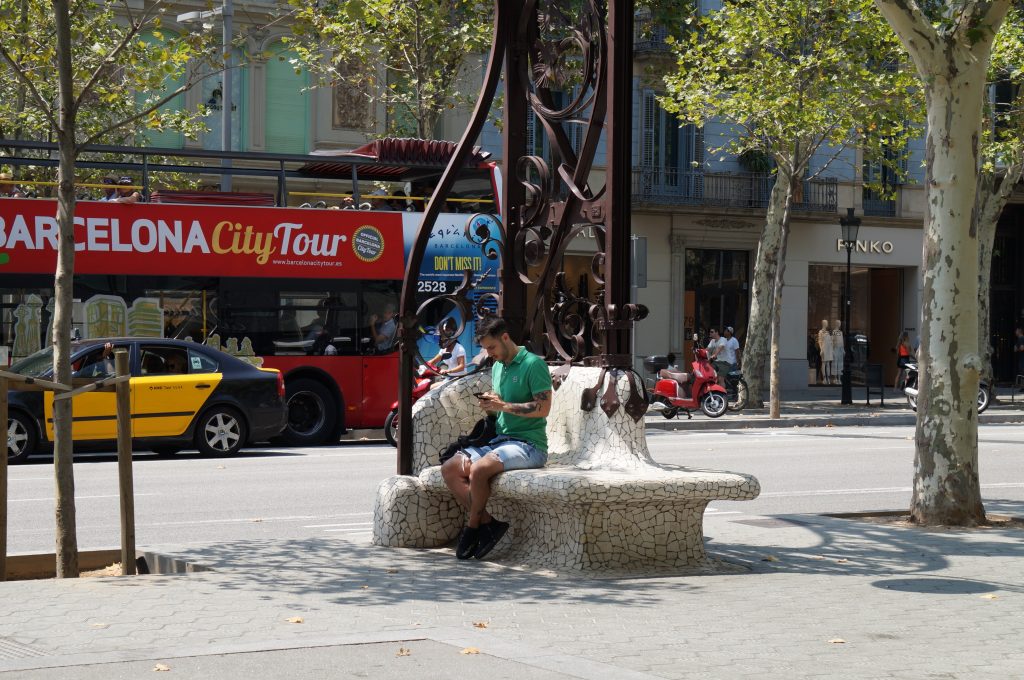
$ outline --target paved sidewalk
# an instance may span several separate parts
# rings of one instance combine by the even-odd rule
[[[645,418],[648,429],[667,430],[710,430],[828,426],[832,425],[913,426],[916,422],[916,414],[909,407],[905,397],[891,388],[886,389],[883,407],[876,396],[872,396],[871,405],[865,404],[864,387],[854,388],[852,405],[841,405],[839,386],[829,386],[787,391],[781,405],[781,419],[770,419],[767,408],[730,411],[718,418],[709,418],[699,410],[693,412],[691,420],[682,411],[674,419],[667,419],[658,411],[650,410]],[[979,418],[980,423],[1011,423],[1024,422],[1024,394],[1016,393],[1011,403],[1011,388],[997,388],[997,399]]]
[[[1024,676],[1020,624],[1024,617],[1024,532],[1019,530],[923,531],[813,515],[761,517],[713,512],[704,522],[709,548],[720,566],[715,573],[650,574],[642,577],[599,579],[519,570],[490,562],[456,562],[450,550],[426,551],[383,549],[341,539],[264,541],[188,547],[144,546],[215,570],[184,575],[0,583],[0,676],[27,680],[149,678],[160,663],[169,678],[486,678],[490,679],[817,678],[1016,678]],[[1023,515],[1022,504],[995,502],[988,511]]]

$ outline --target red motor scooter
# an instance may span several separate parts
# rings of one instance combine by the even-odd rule
[[[668,419],[674,418],[680,410],[685,411],[688,418],[692,418],[691,411],[698,408],[711,418],[718,418],[728,410],[728,394],[725,388],[718,384],[716,372],[709,360],[706,349],[697,347],[689,382],[685,387],[672,378],[658,378],[650,398],[652,407],[661,410],[663,416]],[[661,370],[668,368],[668,358],[664,355],[656,355],[644,358],[644,368],[658,377]]]
[[[429,363],[421,365],[417,373],[412,392],[412,400],[413,404],[430,390],[431,386],[440,376],[437,372],[437,368]],[[398,419],[398,409],[399,403],[396,399],[385,421],[384,431],[387,441],[393,446],[397,447]]]

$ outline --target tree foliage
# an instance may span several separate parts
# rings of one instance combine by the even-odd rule
[[[366,96],[371,102],[384,104],[387,115],[389,134],[433,138],[436,125],[443,112],[465,102],[477,94],[478,85],[465,79],[466,71],[489,49],[492,23],[492,3],[476,0],[424,0],[417,2],[398,0],[331,0],[321,3],[289,0],[294,9],[292,45],[298,54],[298,61],[319,79],[320,84],[342,85]]]
[[[216,67],[218,56],[211,51],[208,38],[199,33],[175,34],[164,30],[165,1],[146,2],[141,9],[134,3],[86,0],[71,4],[72,73],[76,144],[80,147],[92,143],[120,143],[145,130],[177,129],[193,135],[199,128],[198,112],[160,110],[162,105],[195,84],[197,78],[185,67],[203,60]],[[22,138],[48,139],[59,126],[57,96],[56,30],[51,3],[38,0],[0,0],[0,73],[0,134],[5,137],[18,130]],[[19,92],[24,94],[25,106],[18,111]],[[168,84],[181,79],[182,84],[169,90]]]

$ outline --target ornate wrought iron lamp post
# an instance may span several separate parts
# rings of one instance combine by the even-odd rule
[[[484,123],[505,65],[503,188],[500,220],[469,220],[466,237],[486,248],[499,242],[501,294],[491,296],[519,339],[565,371],[575,364],[602,367],[601,380],[581,406],[587,411],[599,405],[609,416],[622,406],[632,418],[641,418],[646,410],[642,381],[632,374],[632,326],[647,315],[646,307],[630,302],[630,214],[633,0],[496,0],[492,47],[480,96],[467,128],[426,209],[409,256],[402,294],[400,336],[399,475],[411,471],[411,384],[420,315],[439,299],[417,303],[415,283],[433,224]],[[566,249],[575,236],[588,229],[594,232],[599,246],[590,266],[595,295],[587,296],[570,291],[561,265]],[[471,316],[486,313],[468,299],[474,284],[468,270],[458,291],[441,297],[460,311],[449,332],[458,336]],[[528,154],[525,131],[531,115],[549,143],[550,159]],[[621,405],[613,388],[597,400],[597,391],[609,373],[614,381],[622,372],[631,374],[628,396]],[[590,176],[603,134],[605,186],[592,188]],[[537,292],[528,306],[527,287]],[[567,90],[575,93],[563,99],[554,95]],[[581,143],[572,145],[570,131]]]
[[[861,219],[854,215],[854,208],[848,208],[846,216],[840,217],[840,222],[843,244],[847,253],[847,258],[843,313],[844,351],[844,363],[841,378],[841,404],[852,404],[851,365],[853,356],[851,342],[850,324],[851,320],[851,260],[852,250],[855,248]]]

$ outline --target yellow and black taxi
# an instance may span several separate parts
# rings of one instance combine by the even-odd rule
[[[287,422],[284,381],[279,370],[259,368],[223,352],[189,341],[149,338],[103,338],[72,342],[71,356],[73,376],[80,378],[99,378],[114,375],[114,352],[120,348],[129,351],[132,431],[134,441],[160,454],[172,454],[184,448],[195,448],[207,455],[230,455],[252,442],[264,441],[281,433]],[[8,462],[20,462],[45,449],[53,440],[53,392],[9,391]],[[75,441],[116,441],[115,393],[94,391],[74,396],[72,434]],[[52,373],[52,346],[17,361],[9,368],[10,372],[49,380]]]

